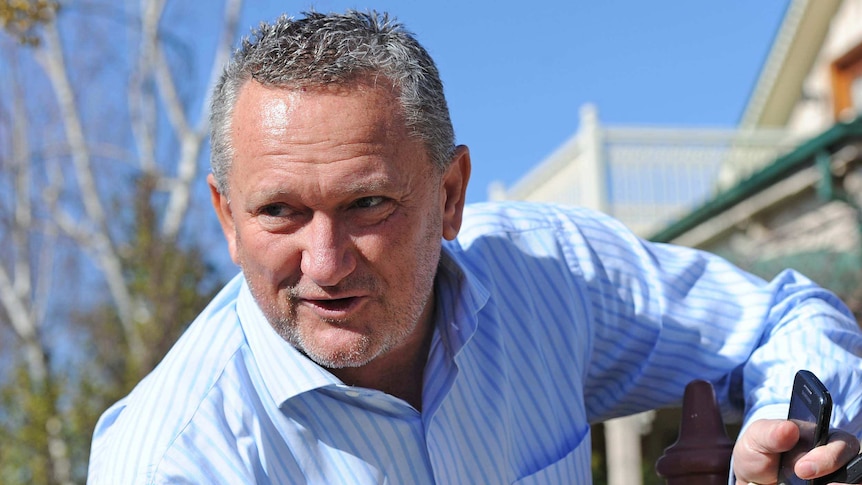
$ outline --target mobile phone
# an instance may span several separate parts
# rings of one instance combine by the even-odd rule
[[[862,483],[862,454],[859,454],[846,465],[837,471],[825,477],[819,478],[813,482],[817,485],[835,483],[844,483],[855,484]]]
[[[793,470],[793,466],[800,457],[815,447],[825,444],[828,437],[830,419],[832,408],[832,399],[827,389],[814,374],[806,370],[800,370],[796,374],[792,391],[788,419],[792,421],[799,427],[800,437],[796,447],[782,454],[780,461],[778,481],[778,485],[805,485],[812,484],[812,480],[804,480],[797,477]]]

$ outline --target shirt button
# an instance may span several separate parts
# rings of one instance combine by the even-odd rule
[[[353,390],[349,390],[344,393],[349,397],[355,398],[360,396],[361,395],[360,392]]]

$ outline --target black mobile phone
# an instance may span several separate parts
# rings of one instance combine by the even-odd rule
[[[858,455],[846,465],[837,471],[825,477],[819,478],[814,481],[815,485],[826,485],[832,483],[842,483],[855,484],[862,483],[862,455]]]
[[[832,399],[827,389],[814,374],[806,370],[799,370],[795,376],[788,415],[788,419],[794,422],[800,429],[800,439],[795,447],[781,456],[778,480],[779,485],[810,485],[812,481],[798,478],[793,471],[793,466],[800,457],[815,447],[825,444],[828,437],[830,419],[832,408]]]

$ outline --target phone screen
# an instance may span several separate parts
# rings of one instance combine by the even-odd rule
[[[796,460],[815,447],[816,441],[815,435],[817,426],[816,421],[817,417],[805,406],[795,406],[790,409],[789,419],[795,423],[800,428],[800,438],[796,446],[785,454],[782,458],[781,462],[780,479],[779,483],[789,485],[804,485],[809,483],[809,481],[798,478],[793,471],[792,466]]]
[[[800,438],[795,447],[782,455],[779,473],[779,485],[804,485],[812,482],[798,478],[793,471],[793,466],[797,459],[815,447],[823,444],[828,433],[828,423],[831,412],[831,400],[824,386],[809,372],[801,371],[795,383],[789,411],[788,418],[798,426],[800,431]]]

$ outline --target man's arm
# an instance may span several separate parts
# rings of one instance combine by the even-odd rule
[[[832,426],[862,433],[862,334],[851,312],[835,295],[793,271],[785,271],[768,282],[747,273],[718,256],[701,251],[643,241],[612,220],[593,214],[594,218],[578,219],[575,211],[573,221],[578,231],[570,236],[573,273],[585,281],[592,311],[593,355],[585,391],[587,406],[596,421],[632,412],[667,405],[681,398],[685,386],[694,378],[711,381],[724,413],[751,421],[764,418],[786,418],[794,375],[800,369],[807,369],[818,375],[833,395],[834,404]]]
[[[836,296],[794,271],[785,271],[768,283],[747,273],[715,255],[678,247],[641,241],[613,221],[599,218],[575,222],[589,252],[579,253],[575,263],[588,282],[595,319],[594,355],[611,357],[592,367],[586,393],[588,406],[597,400],[598,419],[604,419],[633,402],[657,406],[662,393],[682,394],[682,389],[692,378],[710,379],[724,411],[744,411],[746,426],[734,456],[739,476],[755,482],[766,473],[770,474],[762,483],[775,483],[780,453],[797,441],[794,435],[788,445],[787,429],[780,424],[776,432],[762,423],[752,427],[760,419],[778,418],[777,423],[785,423],[794,374],[800,369],[808,369],[820,376],[834,397],[832,426],[862,434],[862,334],[852,314]],[[801,466],[814,465],[825,474],[849,460],[859,445],[846,434],[837,434],[832,445],[799,461]],[[597,399],[606,395],[614,399]]]

